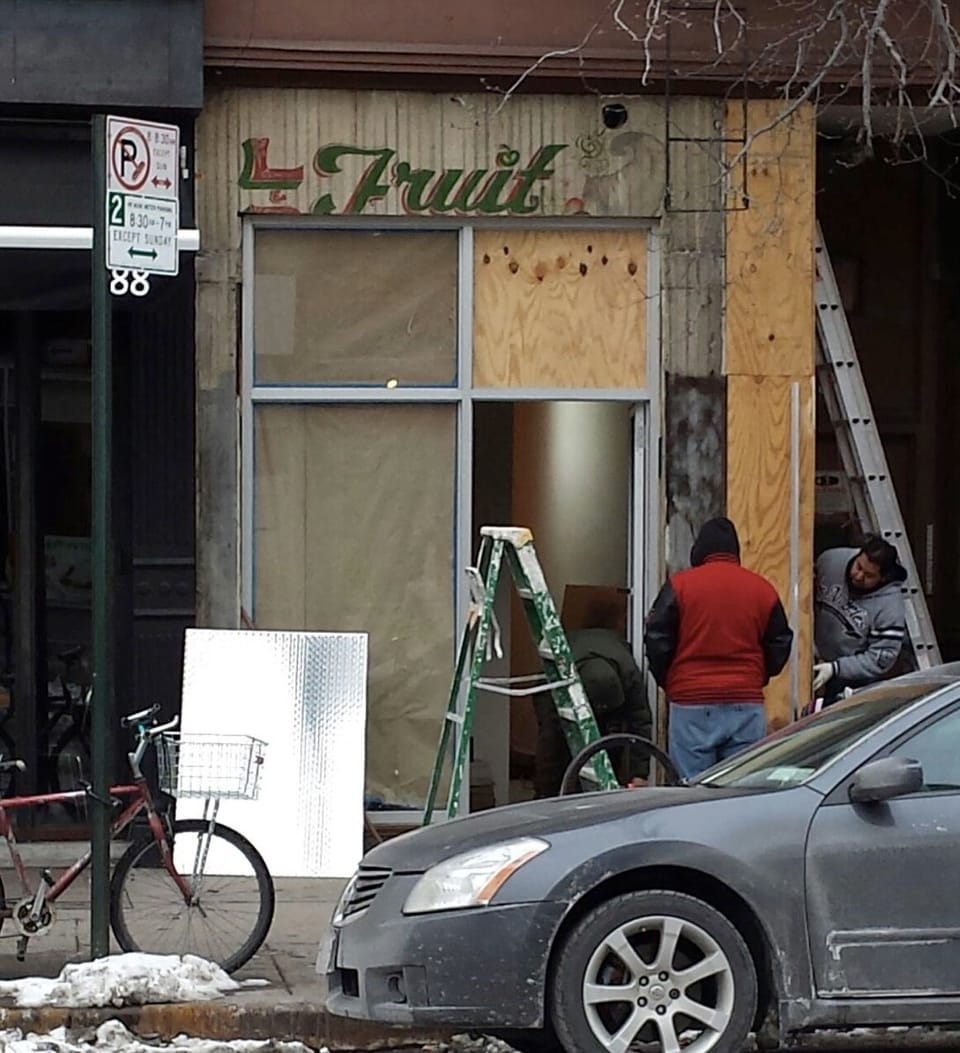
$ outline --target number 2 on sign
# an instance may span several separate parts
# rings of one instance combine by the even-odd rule
[[[108,196],[108,221],[110,226],[125,226],[125,196],[121,193],[112,192]]]
[[[110,293],[119,296],[129,293],[138,297],[146,296],[150,289],[148,272],[140,270],[114,269],[111,272]]]

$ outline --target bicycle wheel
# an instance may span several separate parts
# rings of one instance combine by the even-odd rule
[[[190,903],[186,902],[181,891],[162,864],[159,846],[152,838],[132,844],[116,865],[110,885],[111,927],[123,951],[174,954],[193,954],[220,965],[227,972],[235,971],[253,956],[265,939],[273,917],[275,898],[273,882],[260,853],[241,834],[219,823],[211,824],[201,819],[183,819],[173,823],[173,850],[175,867],[194,892]]]
[[[564,774],[558,796],[562,796],[577,792],[579,785],[579,775],[582,768],[593,756],[609,747],[624,746],[635,746],[660,763],[668,780],[668,785],[683,785],[678,771],[669,756],[652,742],[644,737],[630,732],[615,732],[601,737],[585,746],[573,757]]]

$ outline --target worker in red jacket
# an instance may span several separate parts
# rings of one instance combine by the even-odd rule
[[[794,638],[777,592],[768,580],[740,566],[740,548],[735,526],[729,519],[720,517],[705,522],[691,550],[691,568],[671,575],[661,590],[647,618],[644,641],[649,668],[669,700],[668,750],[681,775],[687,780],[761,739],[767,731],[762,698],[764,686],[785,667]]]

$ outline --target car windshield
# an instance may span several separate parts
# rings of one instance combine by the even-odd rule
[[[868,731],[881,723],[895,711],[943,686],[926,682],[892,683],[861,692],[821,713],[803,719],[773,734],[730,760],[714,766],[692,782],[701,785],[728,788],[784,789],[804,783]]]

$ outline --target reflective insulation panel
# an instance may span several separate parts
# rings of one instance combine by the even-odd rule
[[[338,877],[352,875],[362,854],[367,664],[367,635],[354,633],[190,629],[186,631],[180,749],[194,761],[204,753],[206,737],[249,736],[266,743],[255,800],[222,799],[217,819],[241,832],[259,849],[274,877]],[[177,818],[201,816],[204,806],[193,783],[189,795],[178,798]],[[211,786],[222,785],[223,775],[211,766]],[[221,756],[215,748],[209,756]]]

